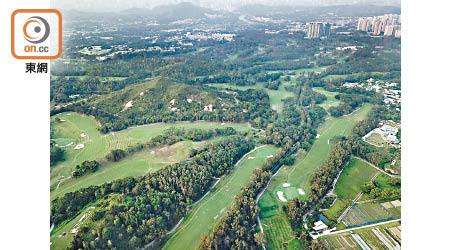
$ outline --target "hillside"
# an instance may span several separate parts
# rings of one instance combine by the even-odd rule
[[[101,123],[100,131],[104,132],[121,130],[131,126],[162,122],[189,121],[203,120],[219,122],[241,122],[248,121],[255,127],[265,127],[269,121],[275,118],[276,112],[270,109],[269,95],[263,90],[255,90],[235,91],[219,90],[205,86],[195,86],[174,82],[164,78],[130,86],[103,96],[92,98],[84,102],[75,103],[59,111],[74,111],[92,115]]]

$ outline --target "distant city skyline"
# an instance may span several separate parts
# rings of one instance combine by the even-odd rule
[[[126,0],[128,1],[117,0],[51,0],[51,7],[53,8],[70,10],[71,9],[80,11],[99,12],[121,11],[126,9],[135,8],[153,8],[157,6],[164,5],[176,4],[184,2],[188,2],[205,8],[209,8],[215,10],[232,11],[238,8],[246,5],[259,4],[270,6],[324,6],[333,5],[356,4],[370,4],[390,6],[400,6],[400,0],[280,0],[276,1],[268,0],[223,0],[219,1],[213,0]]]

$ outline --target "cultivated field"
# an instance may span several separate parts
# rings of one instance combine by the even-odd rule
[[[258,203],[261,210],[260,215],[267,241],[268,248],[273,249],[283,249],[282,244],[294,238],[289,225],[281,206],[285,203],[280,200],[275,190],[280,184],[289,183],[293,186],[300,188],[305,192],[305,195],[299,195],[300,198],[307,198],[310,191],[309,183],[312,175],[326,159],[331,149],[330,141],[334,136],[343,135],[349,135],[354,125],[359,121],[363,120],[371,109],[371,105],[365,103],[361,108],[350,115],[339,118],[329,118],[319,127],[318,132],[321,136],[316,139],[310,151],[298,153],[294,166],[283,166],[272,180],[266,191],[262,196]]]
[[[353,200],[361,190],[361,186],[365,183],[370,181],[373,176],[377,173],[377,170],[369,165],[363,161],[356,159],[352,159],[341,174],[339,179],[336,185],[334,193],[341,199]]]
[[[379,222],[385,220],[394,219],[393,215],[391,214],[383,207],[378,203],[362,203],[358,204],[351,209],[343,219],[342,223],[348,227],[356,227],[362,225]]]
[[[99,185],[113,180],[131,176],[143,175],[149,172],[155,171],[171,163],[177,162],[187,158],[190,149],[201,146],[203,142],[197,142],[193,143],[188,141],[181,142],[171,146],[146,150],[133,154],[118,162],[108,162],[104,160],[105,155],[113,149],[124,149],[131,145],[150,140],[153,137],[163,133],[163,131],[171,127],[186,128],[197,128],[201,129],[218,128],[226,126],[234,127],[237,131],[242,131],[250,129],[246,123],[236,124],[231,124],[221,125],[220,123],[206,122],[181,122],[168,124],[162,123],[141,126],[103,135],[97,129],[98,125],[94,118],[76,113],[71,112],[56,115],[51,118],[53,121],[58,118],[64,121],[53,123],[56,141],[71,145],[63,148],[66,150],[66,160],[51,167],[51,199],[70,191],[74,191],[80,188],[92,185]],[[95,173],[90,174],[74,179],[69,179],[72,171],[76,166],[86,160],[96,160],[100,160],[101,166]],[[85,146],[81,149],[74,149],[79,143]]]
[[[399,249],[401,248],[401,227],[399,222],[390,223],[381,225],[343,233],[334,235],[326,236],[319,238],[319,241],[323,242],[327,248],[331,250],[336,249],[384,249],[388,250]]]
[[[163,249],[195,249],[200,243],[200,238],[202,233],[208,233],[212,226],[216,223],[225,215],[227,210],[233,203],[235,196],[249,179],[254,169],[260,168],[268,156],[275,154],[277,148],[273,146],[264,146],[245,156],[230,174],[222,178],[214,189],[201,201],[192,208],[182,223],[173,234],[170,239],[165,245]]]

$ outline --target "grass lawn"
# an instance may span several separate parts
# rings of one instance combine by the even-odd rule
[[[208,233],[214,224],[218,223],[221,218],[225,215],[227,210],[233,203],[236,195],[249,179],[254,169],[261,167],[267,156],[275,154],[277,148],[273,146],[265,146],[253,152],[245,157],[235,168],[230,174],[222,178],[212,192],[207,195],[204,199],[193,207],[177,230],[173,234],[169,240],[165,245],[163,249],[196,249],[200,243],[200,238],[202,233]],[[257,157],[254,159],[249,159],[249,157]]]
[[[325,211],[323,211],[323,213],[328,219],[336,221],[339,217],[345,210],[350,204],[347,203],[340,199],[338,199],[333,205],[332,207]]]
[[[340,176],[335,188],[334,192],[339,198],[349,200],[353,200],[358,194],[361,190],[361,186],[365,183],[370,181],[371,179],[378,171],[363,161],[354,158],[346,167]]]
[[[98,125],[94,118],[76,113],[71,112],[69,113],[62,113],[52,117],[52,122],[57,117],[65,121],[62,122],[53,122],[56,141],[64,141],[64,143],[73,142],[72,146],[65,147],[66,153],[66,160],[51,167],[51,199],[70,191],[74,191],[82,187],[86,187],[90,185],[97,185],[117,179],[132,176],[143,175],[149,172],[155,171],[173,162],[177,162],[187,158],[189,149],[199,143],[183,142],[175,145],[171,150],[176,152],[174,156],[152,155],[147,151],[136,153],[116,163],[102,161],[107,153],[115,148],[124,149],[139,142],[144,142],[149,140],[153,137],[163,133],[163,131],[171,127],[196,128],[204,129],[228,126],[234,127],[238,132],[250,129],[246,123],[220,125],[220,123],[206,122],[195,122],[161,123],[136,127],[105,135],[100,133],[97,129]],[[100,160],[102,165],[98,171],[92,174],[88,174],[79,178],[66,180],[58,186],[60,180],[71,176],[71,173],[75,166],[86,160],[96,160]],[[76,150],[73,147],[80,143],[84,144],[84,148]],[[82,132],[87,136],[81,137]]]
[[[367,142],[381,147],[382,146],[386,144],[387,144],[383,139],[380,134],[376,133],[372,133],[366,140]]]
[[[374,180],[374,183],[379,187],[383,189],[384,188],[390,188],[399,189],[402,187],[399,185],[391,185],[389,182],[389,180],[395,179],[394,178],[382,173]]]
[[[296,160],[293,166],[283,166],[272,180],[266,191],[262,196],[258,203],[261,210],[260,214],[262,222],[268,243],[269,249],[281,249],[282,243],[289,239],[293,238],[292,232],[282,209],[283,202],[280,201],[274,192],[276,188],[283,183],[289,183],[294,186],[300,187],[306,192],[306,196],[299,196],[302,198],[307,198],[310,192],[310,183],[312,175],[327,158],[332,146],[329,142],[334,136],[342,135],[345,136],[350,135],[352,129],[356,123],[364,119],[367,115],[371,108],[371,104],[365,104],[357,111],[348,116],[337,118],[329,117],[318,129],[319,138],[317,138],[309,151],[298,153]],[[281,226],[273,228],[268,225],[276,223]]]

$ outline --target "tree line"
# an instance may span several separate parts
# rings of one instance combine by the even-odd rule
[[[74,218],[81,210],[91,204],[95,204],[96,208],[92,216],[88,218],[70,244],[69,249],[104,249],[108,248],[125,249],[138,249],[143,245],[163,236],[186,212],[186,206],[197,200],[205,194],[213,182],[213,177],[218,177],[232,170],[237,161],[254,147],[253,139],[247,139],[241,136],[231,136],[222,140],[207,144],[204,149],[198,152],[192,159],[171,165],[154,173],[148,174],[143,177],[126,178],[97,186],[92,186],[68,193],[52,201],[51,212],[51,222],[57,225],[66,220]]]
[[[271,173],[258,168],[253,171],[253,174],[245,186],[241,188],[240,192],[236,196],[232,207],[227,212],[224,218],[222,218],[218,224],[214,226],[210,233],[201,235],[201,243],[199,249],[207,250],[214,249],[261,249],[265,241],[264,236],[262,233],[257,232],[257,218],[259,213],[259,209],[256,202],[256,197],[263,189],[267,184],[271,177]]]

